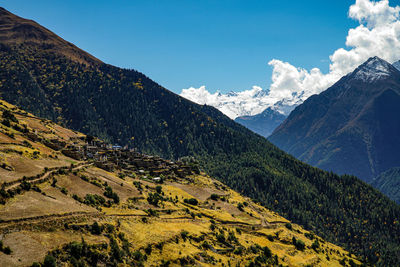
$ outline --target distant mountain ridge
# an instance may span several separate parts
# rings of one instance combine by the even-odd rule
[[[346,173],[355,175],[368,182],[374,177],[394,166],[400,166],[400,143],[397,139],[400,135],[400,78],[400,73],[394,66],[376,56],[368,60],[351,73],[344,77],[331,87],[322,93],[311,97],[293,111],[284,123],[278,127],[270,137],[269,140],[282,149],[311,165],[342,174]]]
[[[271,108],[266,108],[262,113],[252,116],[242,116],[235,119],[235,121],[246,127],[254,132],[259,134],[267,138],[275,129],[277,127],[286,119],[286,116],[276,111]]]
[[[86,64],[75,59],[80,56],[70,57],[57,51],[57,47],[40,42],[32,42],[28,39],[17,42],[0,42],[0,94],[3,99],[17,105],[34,114],[50,119],[71,129],[95,136],[111,143],[126,144],[143,152],[174,160],[184,156],[194,156],[208,173],[245,195],[312,231],[329,241],[339,244],[360,256],[367,262],[393,265],[400,261],[400,225],[395,222],[400,216],[400,208],[378,191],[353,176],[340,176],[311,167],[288,155],[263,138],[231,120],[213,107],[196,104],[169,91],[139,72],[120,68],[103,63],[95,64]],[[65,44],[60,37],[60,51]],[[17,17],[13,23],[19,24]],[[87,54],[82,51],[82,59]],[[43,40],[51,37],[44,35]]]
[[[304,93],[299,94],[295,94],[290,98],[279,99],[278,97],[271,96],[269,91],[254,85],[252,89],[236,92],[220,93],[222,92],[210,93],[204,85],[198,88],[194,88],[182,89],[181,96],[198,104],[213,106],[232,119],[245,116],[254,116],[260,114],[267,108],[271,108],[287,116],[293,109],[304,101]]]

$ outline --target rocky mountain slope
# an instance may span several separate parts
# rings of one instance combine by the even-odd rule
[[[214,108],[195,104],[167,90],[137,71],[123,69],[102,63],[86,64],[58,52],[55,41],[51,47],[46,42],[51,36],[42,36],[43,42],[31,42],[28,37],[0,42],[0,94],[3,99],[41,117],[53,120],[71,129],[98,137],[108,142],[136,148],[140,152],[160,156],[174,161],[183,156],[194,156],[206,172],[244,195],[253,199],[272,210],[326,239],[345,248],[372,263],[391,264],[400,260],[400,227],[398,223],[400,208],[372,187],[351,176],[340,176],[311,167],[284,153],[265,139],[231,120]],[[0,17],[5,17],[17,25],[30,22],[23,20],[1,9]],[[3,27],[6,36],[13,36],[14,28]],[[71,156],[77,151],[65,152]],[[82,59],[87,54],[82,51]]]
[[[400,73],[394,66],[375,56],[360,66],[352,73],[344,77],[334,85],[321,94],[309,98],[306,102],[295,109],[284,123],[275,130],[269,140],[284,150],[302,160],[314,166],[341,174],[353,174],[366,181],[393,167],[400,166],[400,144],[398,140],[400,133]]]
[[[395,167],[384,172],[377,177],[372,180],[371,185],[373,186],[389,197],[393,200],[400,204],[400,167]]]
[[[286,118],[286,116],[270,108],[266,108],[262,113],[252,116],[242,116],[235,119],[235,123],[236,122],[242,125],[256,133],[257,133],[265,137],[268,137]]]
[[[199,172],[195,162],[190,157],[176,163],[116,147],[112,147],[97,139],[64,128],[44,119],[37,118],[1,100],[0,110],[3,121],[0,127],[1,180],[0,231],[1,238],[0,266],[29,266],[35,262],[95,266],[112,265],[121,263],[151,266],[193,266],[234,265],[246,266],[250,264],[302,266],[306,265],[331,266],[361,263],[355,256],[263,207],[203,173]]]

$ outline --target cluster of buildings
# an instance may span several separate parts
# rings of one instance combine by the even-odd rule
[[[98,167],[108,171],[121,170],[125,170],[137,172],[141,170],[149,172],[152,176],[169,175],[174,174],[179,177],[183,177],[195,173],[199,173],[199,169],[198,166],[191,164],[186,164],[181,161],[174,162],[172,161],[163,159],[157,156],[146,155],[138,152],[134,149],[129,149],[127,146],[123,147],[116,145],[107,144],[99,140],[93,140],[84,144],[81,142],[73,142],[75,144],[67,145],[60,151],[67,156],[79,160],[93,160],[94,164]]]

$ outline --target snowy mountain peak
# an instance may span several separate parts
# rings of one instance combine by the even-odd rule
[[[365,82],[373,82],[378,80],[384,78],[388,77],[394,71],[394,67],[391,64],[384,60],[376,56],[368,59],[365,63],[361,65],[353,72],[351,76],[356,79],[361,80]]]

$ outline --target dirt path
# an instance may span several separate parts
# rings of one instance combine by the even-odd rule
[[[6,183],[4,189],[7,190],[13,190],[20,186],[23,181],[30,182],[28,183],[35,184],[40,183],[46,181],[49,177],[50,175],[55,174],[61,169],[65,169],[66,167],[64,166],[62,167],[56,167],[49,170],[45,173],[38,177],[34,176],[33,177],[23,178],[13,181],[9,183]],[[92,163],[80,163],[80,164],[72,169],[72,170],[76,170],[89,166],[94,164]]]

